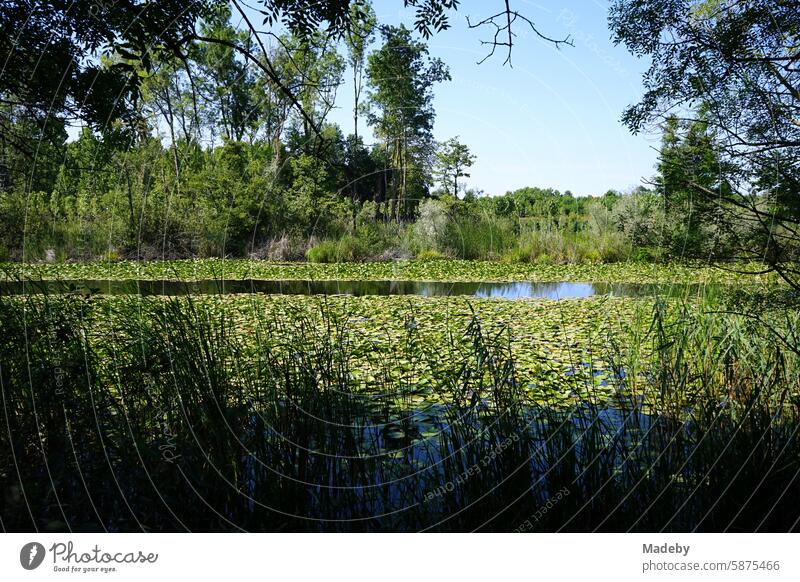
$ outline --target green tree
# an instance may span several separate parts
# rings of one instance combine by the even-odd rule
[[[800,271],[792,265],[800,250],[800,125],[800,68],[796,67],[800,50],[800,6],[796,0],[749,0],[745,2],[722,2],[718,0],[615,0],[611,6],[609,20],[614,41],[625,45],[635,55],[648,58],[651,64],[643,78],[645,90],[641,101],[626,110],[622,119],[634,133],[666,118],[674,111],[697,111],[693,119],[707,125],[716,152],[727,188],[714,188],[700,182],[702,175],[689,176],[695,196],[724,203],[721,207],[730,213],[729,224],[758,223],[762,235],[741,252],[753,259],[764,259],[791,284],[800,289]]]
[[[220,6],[201,26],[202,36],[224,41],[226,44],[205,41],[196,44],[195,57],[204,73],[203,84],[205,92],[212,96],[211,103],[216,105],[210,109],[210,118],[221,130],[223,136],[228,140],[241,141],[248,130],[252,129],[258,118],[255,108],[253,75],[246,62],[241,59],[239,52],[250,52],[251,36],[247,31],[238,31],[230,24],[231,12],[229,6]],[[240,51],[233,47],[241,46]]]
[[[719,157],[715,139],[702,112],[694,121],[682,121],[674,116],[668,117],[664,126],[656,183],[656,192],[662,197],[666,214],[673,226],[671,245],[675,253],[707,256],[722,249],[715,247],[718,229],[728,223],[723,221],[721,202],[730,197],[730,186],[726,178],[727,173]],[[716,192],[716,197],[709,194]]]
[[[367,66],[370,111],[368,121],[382,141],[386,156],[391,163],[392,217],[398,221],[404,213],[410,185],[416,186],[417,199],[423,195],[423,188],[428,179],[426,167],[433,151],[434,143],[432,131],[435,114],[432,104],[433,96],[432,88],[435,83],[450,79],[449,71],[441,59],[429,58],[426,44],[412,38],[411,31],[402,26],[398,27],[387,26],[380,29],[384,40],[382,47],[369,55]]]
[[[474,155],[470,153],[468,146],[458,141],[458,135],[442,143],[437,150],[436,155],[436,172],[441,179],[442,186],[446,193],[457,197],[459,189],[458,179],[461,177],[468,177],[471,175],[465,171],[473,165],[476,159]]]
[[[303,139],[303,151],[312,152],[317,144],[315,138],[320,137],[328,114],[334,108],[336,93],[342,83],[345,66],[344,61],[329,38],[318,32],[307,37],[284,37],[281,43],[287,54],[283,69],[287,78],[291,80],[292,87],[296,87],[295,94],[305,114],[295,116],[295,123],[301,127]]]
[[[354,135],[356,142],[358,139],[358,123],[360,112],[359,107],[363,86],[363,74],[366,56],[366,51],[372,40],[377,23],[375,13],[369,1],[359,0],[352,3],[350,10],[350,26],[345,37],[348,53],[348,64],[352,70],[353,78],[354,102],[353,109]]]
[[[337,218],[348,216],[347,210],[336,195],[328,165],[317,157],[306,154],[301,154],[290,161],[293,178],[291,186],[287,194],[292,225],[295,231],[307,236],[311,235],[324,236],[330,232]]]

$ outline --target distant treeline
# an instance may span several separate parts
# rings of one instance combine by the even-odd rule
[[[0,195],[0,257],[6,260],[153,258],[228,256],[285,260],[342,261],[448,257],[539,262],[608,262],[622,260],[653,260],[675,256],[729,254],[750,234],[721,224],[713,209],[692,207],[691,201],[666,195],[661,185],[624,194],[611,190],[600,196],[578,197],[568,192],[530,187],[493,197],[469,190],[456,195],[432,186],[432,178],[419,175],[420,183],[408,190],[406,197],[398,200],[386,186],[395,172],[388,169],[379,147],[369,149],[331,126],[325,159],[293,144],[231,141],[211,148],[184,142],[176,143],[180,171],[175,172],[175,152],[154,137],[133,148],[115,149],[87,130],[67,145],[61,163],[36,175],[35,188],[12,188]]]

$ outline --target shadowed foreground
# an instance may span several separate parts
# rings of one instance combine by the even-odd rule
[[[105,300],[43,295],[0,298],[0,370],[4,426],[0,433],[0,517],[5,531],[471,531],[691,531],[789,531],[798,529],[800,446],[798,439],[798,357],[767,333],[756,333],[745,318],[733,315],[699,315],[657,304],[650,328],[641,331],[652,352],[646,359],[622,337],[610,337],[602,348],[614,371],[604,383],[605,399],[576,398],[572,406],[530,400],[522,388],[510,347],[515,340],[504,326],[489,325],[476,316],[451,334],[451,344],[434,347],[449,356],[431,360],[418,343],[419,331],[412,316],[404,322],[407,333],[386,369],[404,369],[409,373],[377,375],[369,390],[353,380],[356,364],[348,340],[348,321],[321,308],[317,322],[298,312],[285,321],[256,315],[248,333],[237,331],[230,312],[193,298]],[[414,370],[426,365],[430,373],[423,390],[440,395],[441,403],[420,408]],[[564,376],[565,391],[586,393],[585,377]],[[795,333],[794,320],[785,315],[772,323],[784,334]]]

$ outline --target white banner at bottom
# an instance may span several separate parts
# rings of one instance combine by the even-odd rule
[[[298,534],[5,534],[0,535],[0,577],[4,580],[162,580],[191,576],[199,580],[254,576],[267,580],[318,580],[326,582],[370,582],[408,580],[571,580],[586,576],[594,582],[658,579],[695,580],[800,580],[800,537],[790,534]]]

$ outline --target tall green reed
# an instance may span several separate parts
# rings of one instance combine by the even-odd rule
[[[420,344],[416,319],[408,314],[405,339],[381,362],[373,384],[357,380],[349,320],[320,302],[317,312],[299,311],[274,316],[254,305],[246,321],[237,320],[223,300],[190,298],[113,299],[44,295],[0,299],[0,375],[5,429],[0,435],[0,486],[4,492],[0,515],[4,530],[225,531],[465,531],[788,530],[797,528],[798,460],[798,356],[772,332],[795,338],[797,317],[771,316],[768,328],[748,316],[721,312],[719,302],[657,302],[649,316],[596,348],[611,363],[614,398],[576,400],[572,405],[535,403],[526,395],[514,361],[514,337],[508,328],[487,323],[474,313],[465,327],[453,329],[438,358]],[[415,410],[412,397],[419,389],[414,370],[427,369],[442,403],[433,410]],[[578,393],[583,376],[563,378]],[[423,413],[433,434],[417,431]]]

